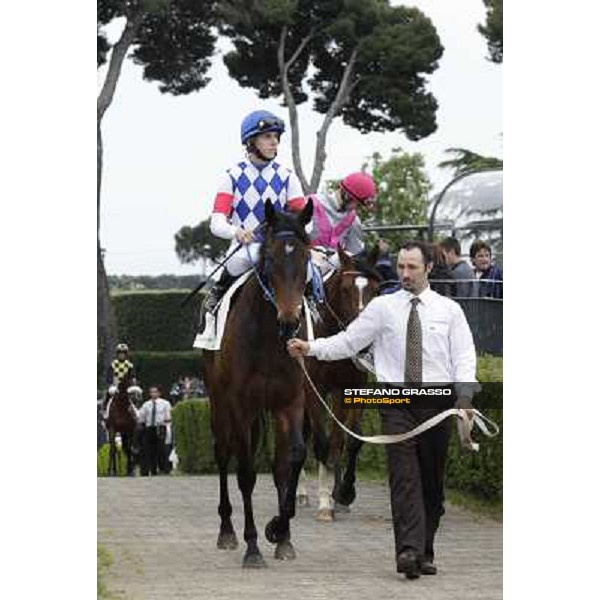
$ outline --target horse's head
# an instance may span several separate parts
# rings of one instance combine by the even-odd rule
[[[346,324],[355,319],[364,308],[378,293],[382,278],[375,267],[380,250],[376,247],[368,254],[364,253],[351,257],[346,254],[338,244],[338,254],[340,266],[331,283],[336,288],[333,292],[336,314]]]
[[[261,250],[260,266],[264,276],[273,293],[281,335],[287,339],[297,332],[300,321],[303,294],[305,289],[307,265],[310,253],[309,248],[310,241],[304,227],[312,220],[313,207],[312,200],[308,199],[306,206],[298,215],[275,211],[269,199],[265,204],[265,213],[266,223],[265,240]]]

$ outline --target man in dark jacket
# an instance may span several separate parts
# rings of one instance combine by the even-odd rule
[[[456,238],[452,237],[447,237],[439,244],[446,259],[446,263],[451,270],[456,281],[456,291],[455,296],[462,298],[471,297],[473,294],[473,283],[472,281],[475,277],[473,270],[466,261],[461,258],[461,249],[460,244]]]
[[[492,263],[492,258],[491,247],[485,242],[481,240],[475,240],[470,248],[470,256],[475,269],[475,276],[478,281],[474,283],[474,296],[478,297],[503,298],[503,274],[501,268]]]

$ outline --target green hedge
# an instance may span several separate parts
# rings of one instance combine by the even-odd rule
[[[119,330],[119,339],[127,343],[133,350],[154,351],[190,351],[197,329],[202,294],[198,294],[185,307],[181,308],[181,303],[190,290],[175,290],[173,291],[153,291],[122,293],[114,293],[112,298]]]
[[[485,414],[500,425],[500,435],[492,440],[479,435],[480,449],[479,453],[471,453],[461,450],[454,425],[449,451],[447,469],[447,485],[457,490],[492,500],[500,500],[502,496],[502,410],[498,408],[484,408]],[[210,426],[210,415],[208,402],[192,401],[180,402],[173,411],[173,423],[180,470],[188,474],[216,473]],[[383,478],[387,477],[385,450],[382,445],[364,444],[358,459],[359,478],[361,472]],[[272,423],[267,423],[267,434],[266,443],[259,446],[256,463],[258,472],[270,472],[272,463],[273,449]],[[482,357],[478,364],[480,380],[501,381],[502,359],[497,357]],[[373,435],[382,432],[378,410],[365,410],[362,423],[362,435]],[[482,407],[489,405],[498,406],[498,399],[492,396],[503,393],[501,387],[486,387],[476,398],[477,404]],[[309,447],[307,466],[309,470],[316,466]]]
[[[136,368],[139,381],[144,389],[151,385],[159,385],[163,388],[164,396],[168,395],[171,385],[181,376],[189,375],[199,377],[201,373],[202,355],[200,351],[189,351],[185,352],[132,352],[132,360]],[[100,357],[98,357],[98,388],[102,389],[106,388]]]
[[[97,453],[97,476],[108,476],[109,457],[110,445],[107,443],[100,448]],[[126,476],[126,457],[121,448],[117,445],[117,472],[119,476]]]
[[[210,409],[208,401],[202,400],[189,400],[178,403],[172,411],[172,422],[175,443],[179,460],[178,469],[184,473],[191,474],[206,474],[218,472],[214,457],[213,439],[210,424]],[[266,418],[260,440],[255,459],[255,465],[258,472],[271,472],[274,454],[273,424],[271,418]],[[306,467],[310,469],[315,465],[312,457],[307,460]],[[230,468],[231,473],[235,468],[235,459],[231,459]]]

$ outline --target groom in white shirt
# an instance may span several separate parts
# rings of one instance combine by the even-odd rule
[[[288,350],[291,356],[309,355],[321,360],[338,360],[351,357],[372,343],[377,381],[392,383],[454,383],[458,396],[457,407],[470,409],[476,373],[476,353],[470,328],[459,304],[430,290],[428,276],[433,265],[430,245],[419,241],[410,241],[402,246],[398,255],[397,268],[402,287],[400,291],[373,299],[345,331],[333,336],[309,342],[297,339],[288,341]],[[411,440],[386,446],[396,550],[396,570],[411,579],[424,575],[435,575],[433,543],[440,519],[444,511],[444,474],[450,434],[450,420],[446,421]],[[445,407],[433,408],[380,408],[383,432],[388,435],[410,431]]]

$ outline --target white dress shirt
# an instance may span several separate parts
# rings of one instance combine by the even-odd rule
[[[156,411],[155,426],[165,425],[170,422],[171,414],[171,404],[166,400],[161,398],[155,399],[156,405]],[[152,425],[153,400],[149,398],[138,411],[138,422],[144,424],[148,427]]]
[[[413,294],[403,289],[397,292],[373,299],[345,331],[327,338],[320,338],[310,343],[308,355],[321,360],[338,360],[356,355],[359,351],[372,344],[377,379],[382,382],[404,383],[407,326]],[[467,382],[476,382],[476,354],[471,332],[463,311],[458,303],[433,291],[428,287],[418,295],[420,301],[417,306],[422,329],[423,367],[423,381],[428,383]]]

